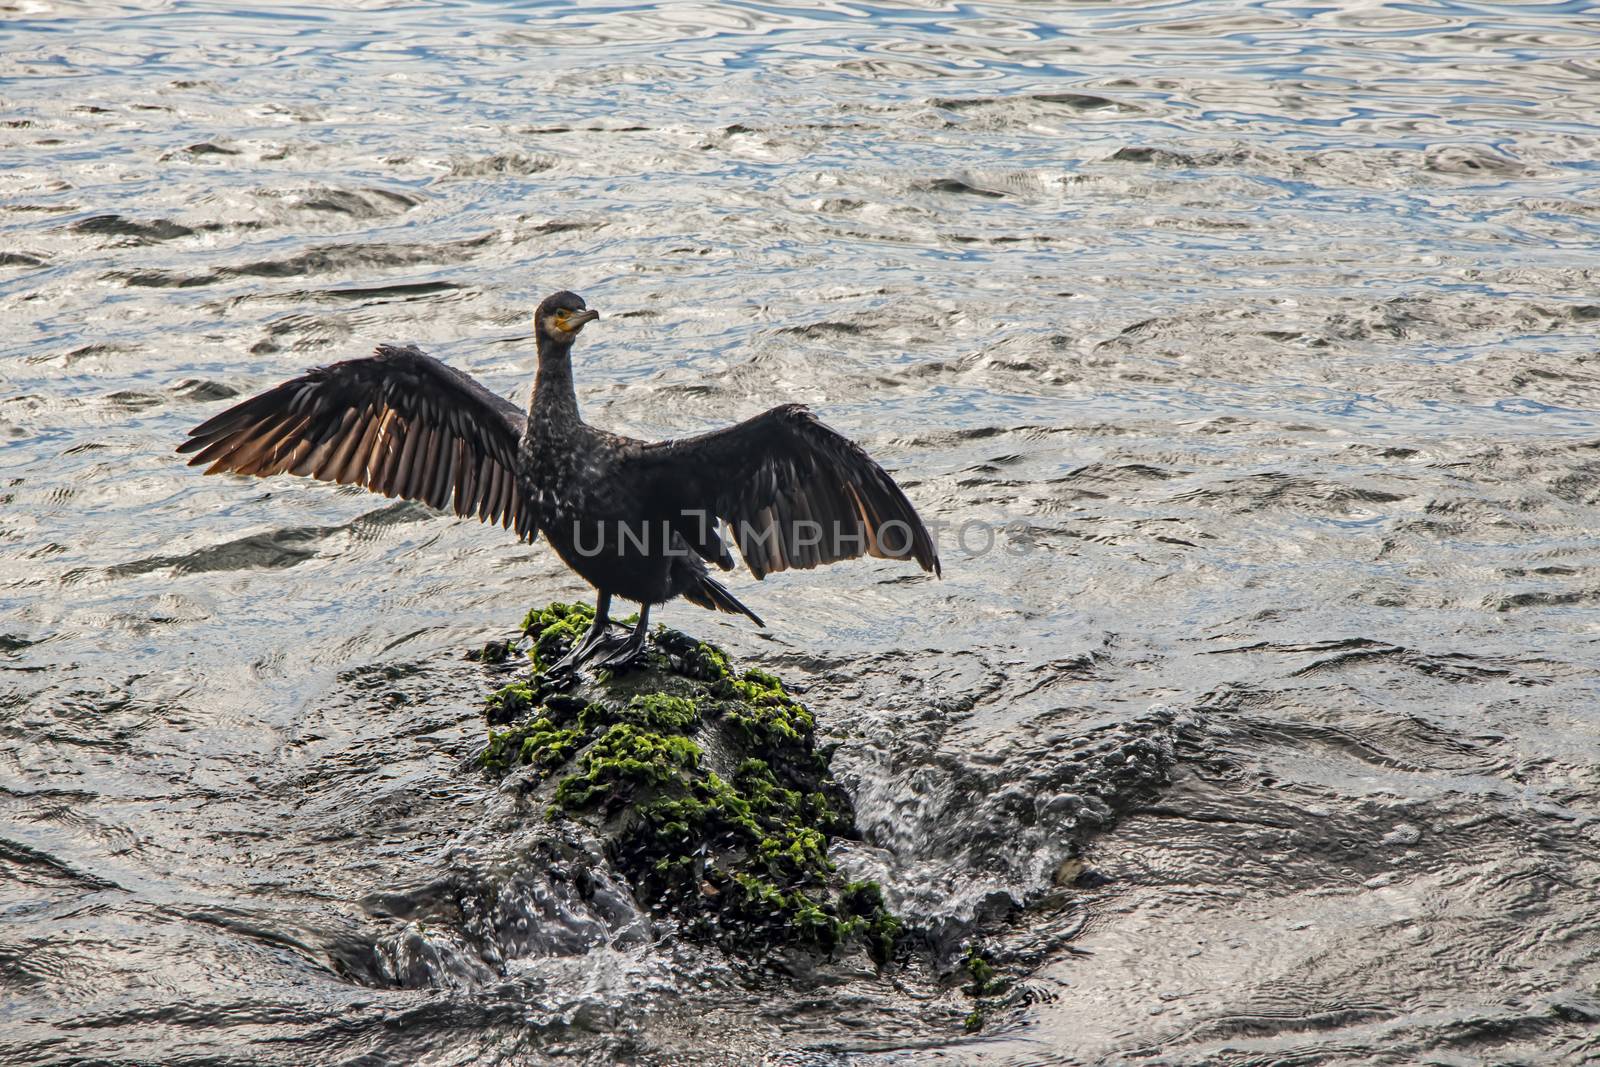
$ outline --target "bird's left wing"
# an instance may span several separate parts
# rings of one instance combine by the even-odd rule
[[[319,367],[242,402],[195,427],[176,451],[194,454],[189,465],[210,464],[206,474],[226,472],[260,476],[288,473],[343,484],[358,484],[387,496],[403,496],[442,510],[451,504],[456,514],[514,528],[521,539],[532,541],[538,533],[533,506],[522,499],[515,480],[518,450],[526,419],[520,409],[467,376],[409,346],[381,345],[373,356]]]
[[[864,555],[914,561],[926,571],[939,572],[940,566],[933,539],[900,487],[862,448],[823,424],[803,405],[785,405],[720,431],[642,446],[630,459],[652,516],[682,526],[686,539],[711,559],[721,544],[700,548],[709,539],[690,531],[697,521],[703,531],[712,515],[727,521],[748,567],[757,578],[789,568],[806,568]]]

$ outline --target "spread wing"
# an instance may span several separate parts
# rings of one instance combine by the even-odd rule
[[[385,495],[406,497],[442,510],[451,504],[456,514],[514,528],[528,542],[537,536],[535,509],[518,492],[514,470],[526,417],[514,404],[482,387],[474,379],[408,346],[382,345],[373,356],[319,367],[240,403],[192,429],[177,451],[194,454],[189,465],[210,464],[205,473],[229,472],[262,477],[286,472],[341,484],[358,484]]]
[[[863,449],[816,419],[804,405],[784,405],[729,428],[702,435],[643,446],[631,460],[649,497],[649,512],[674,523],[703,556],[731,566],[706,514],[726,520],[751,571],[757,578],[790,568],[807,568],[863,555],[915,561],[923,570],[939,573],[940,565],[932,538],[899,486]]]

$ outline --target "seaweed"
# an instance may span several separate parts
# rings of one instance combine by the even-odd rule
[[[985,999],[995,997],[1008,991],[1011,987],[1010,981],[1000,976],[987,952],[975,945],[971,945],[961,963],[961,969],[965,971],[970,980],[962,991],[974,1001],[973,1010],[965,1017],[964,1026],[967,1032],[973,1033],[982,1029],[985,1024],[988,1009],[994,1005],[985,1003]]]

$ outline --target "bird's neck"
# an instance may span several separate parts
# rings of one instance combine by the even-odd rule
[[[570,346],[547,341],[540,337],[538,369],[530,407],[535,419],[575,420],[579,418],[577,401],[570,357]]]

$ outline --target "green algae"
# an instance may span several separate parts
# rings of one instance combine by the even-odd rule
[[[1010,986],[1007,981],[998,977],[991,961],[978,947],[970,947],[962,965],[971,980],[966,992],[973,997],[992,996],[1003,992]]]
[[[972,1033],[981,1030],[986,1020],[986,1006],[983,999],[1005,993],[1010,987],[1010,981],[999,976],[988,954],[976,945],[971,945],[960,965],[970,980],[963,991],[975,1001],[974,1009],[966,1016],[964,1025],[967,1032]]]
[[[521,628],[524,634],[533,637],[533,643],[529,650],[529,656],[537,670],[543,670],[556,662],[580,641],[592,625],[594,617],[593,607],[582,604],[557,603],[530,610],[524,618]]]
[[[859,881],[846,884],[841,905],[850,917],[847,921],[852,925],[852,931],[864,940],[872,957],[882,966],[893,956],[902,933],[902,925],[899,919],[889,911],[878,883],[869,881]]]
[[[583,820],[605,838],[612,861],[629,880],[642,903],[679,920],[681,930],[746,952],[788,944],[830,953],[852,944],[864,948],[881,967],[894,957],[902,930],[875,882],[845,882],[827,855],[833,838],[855,834],[849,799],[829,773],[827,757],[815,746],[815,719],[774,675],[754,668],[737,673],[722,649],[663,627],[651,635],[648,667],[563,688],[539,672],[579,641],[592,622],[592,611],[581,605],[552,604],[529,612],[524,622],[534,674],[489,696],[486,715],[493,726],[481,763],[501,774],[525,765],[534,769],[533,787],[544,791],[550,817]]]
[[[694,742],[681,735],[668,735],[641,730],[620,722],[612,727],[586,751],[580,762],[581,773],[561,779],[555,794],[556,803],[567,810],[579,810],[598,804],[606,808],[634,801],[643,789],[662,787],[682,779],[685,771],[692,771],[698,767],[701,751]]]
[[[486,700],[486,717],[491,725],[503,725],[525,716],[536,709],[560,721],[566,721],[584,707],[584,702],[569,694],[549,689],[539,675],[531,680],[511,683],[492,693]]]
[[[691,699],[659,692],[637,694],[616,714],[619,721],[653,729],[675,732],[689,731],[700,723],[701,717],[699,706]]]
[[[532,721],[526,721],[504,731],[491,732],[489,743],[480,760],[486,768],[503,772],[518,764],[526,764],[545,769],[555,768],[564,764],[582,743],[582,735],[576,730],[560,728],[546,716]]]

